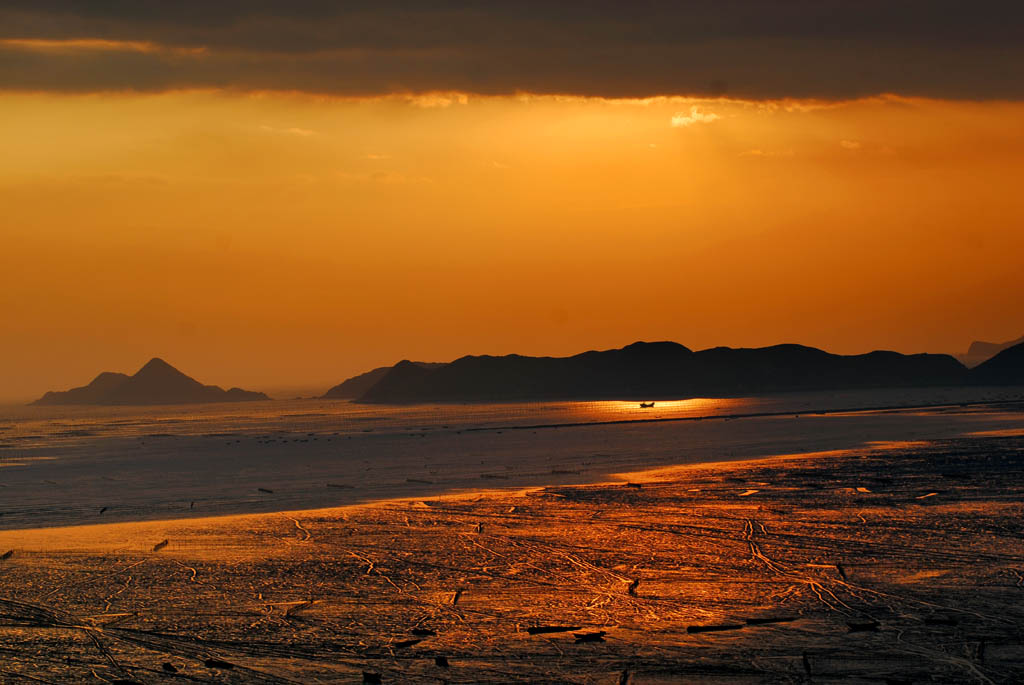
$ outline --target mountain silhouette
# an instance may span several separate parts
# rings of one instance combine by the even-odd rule
[[[99,405],[146,405],[203,403],[263,400],[270,399],[263,393],[247,391],[237,388],[226,390],[214,385],[204,385],[174,368],[162,359],[153,358],[132,376],[104,371],[88,385],[66,391],[50,391],[32,404],[41,405],[94,404]]]
[[[321,399],[357,399],[383,378],[393,367],[389,366],[383,366],[352,377],[331,388],[323,395]],[[445,365],[442,363],[418,362],[410,362],[425,368],[428,368]]]
[[[108,372],[102,372],[92,381],[88,385],[75,388],[65,391],[54,391],[46,392],[43,397],[32,403],[38,405],[92,404],[99,404],[104,397],[118,386],[130,378],[128,375],[122,373]]]
[[[982,341],[975,341],[971,343],[967,352],[956,356],[959,360],[969,368],[975,367],[990,359],[1002,351],[1017,345],[1024,343],[1024,335],[1022,337],[1011,341],[1000,343],[994,343]]]
[[[837,355],[801,345],[782,345],[753,349],[720,347],[695,352],[675,342],[638,342],[619,349],[586,352],[570,357],[466,356],[445,365],[428,368],[406,361],[398,363],[358,399],[368,402],[397,403],[441,401],[509,401],[575,399],[639,399],[737,395],[786,391],[958,385],[969,381],[967,369],[950,355],[919,354],[907,355],[882,350],[860,355]]]
[[[1024,385],[1024,343],[1020,343],[1002,351],[970,371],[971,380],[974,384],[985,385]]]

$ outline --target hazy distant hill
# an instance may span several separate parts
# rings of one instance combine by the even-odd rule
[[[972,383],[986,385],[1024,385],[1024,341],[1000,352],[990,359],[970,371]]]
[[[355,399],[361,396],[384,377],[393,367],[386,366],[377,368],[350,378],[331,388],[321,397],[325,399]],[[410,363],[426,368],[444,366],[444,363],[416,362]]]
[[[1015,340],[1001,343],[995,343],[980,341],[976,341],[972,342],[967,352],[956,356],[957,358],[969,368],[975,367],[993,357],[1002,351],[1017,345],[1024,343],[1024,336]]]
[[[65,391],[50,391],[32,404],[41,405],[94,404],[99,405],[144,405],[222,402],[262,400],[270,399],[264,394],[235,388],[226,391],[216,385],[204,385],[179,371],[159,358],[153,358],[133,376],[117,373],[105,372],[96,377],[89,385]]]
[[[674,342],[636,343],[621,349],[587,352],[567,358],[508,356],[466,356],[441,367],[425,368],[410,362],[399,362],[359,398],[367,402],[481,401],[563,399],[691,397],[732,395],[783,391],[957,385],[968,381],[966,368],[951,356],[926,354],[908,355],[881,351],[846,357],[799,345],[784,345],[755,349],[714,348],[696,352]]]
[[[45,393],[43,397],[32,403],[39,405],[88,404],[97,404],[105,396],[130,377],[126,374],[111,372],[102,372],[88,385],[71,389],[67,391],[53,391]]]

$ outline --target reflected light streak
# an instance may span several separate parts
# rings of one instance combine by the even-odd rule
[[[743,407],[750,406],[750,400],[745,398],[692,398],[679,400],[654,400],[654,407],[640,407],[641,401],[604,401],[582,402],[575,404],[579,411],[586,416],[588,420],[600,421],[626,419],[651,419],[724,415],[742,413]]]

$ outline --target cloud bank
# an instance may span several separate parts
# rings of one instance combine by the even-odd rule
[[[1022,99],[1024,93],[1024,4],[1018,1],[886,0],[792,0],[782,3],[747,0],[549,2],[536,0],[496,3],[450,0],[333,2],[209,1],[6,0],[0,10],[0,89],[81,92],[112,90],[156,91],[193,88],[300,91],[345,96],[432,92],[569,94],[608,97],[644,97],[663,94],[761,99],[792,98],[844,99],[884,93],[956,99]]]

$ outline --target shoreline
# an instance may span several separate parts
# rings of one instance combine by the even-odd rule
[[[421,505],[425,502],[444,503],[471,503],[486,499],[515,498],[528,496],[533,493],[556,489],[624,488],[677,482],[694,472],[738,471],[767,468],[774,465],[848,457],[854,454],[878,454],[900,450],[914,450],[931,447],[934,441],[891,441],[865,444],[859,447],[810,452],[778,454],[751,458],[721,459],[627,471],[609,474],[615,480],[600,480],[570,483],[549,483],[521,487],[466,489],[435,491],[431,494],[373,499],[345,505],[201,516],[186,516],[174,518],[129,520],[21,528],[0,529],[0,549],[18,549],[14,541],[34,538],[72,538],[79,534],[136,529],[196,531],[251,522],[258,522],[275,517],[318,517],[343,516],[354,511]],[[959,439],[999,440],[1005,438],[1024,437],[1024,429],[1011,429],[1008,435],[964,434]],[[94,544],[79,548],[69,547],[63,549],[83,551],[96,548]],[[104,537],[127,540],[130,535]],[[131,551],[146,552],[145,543],[142,547]]]
[[[1017,531],[1024,511],[1024,439],[1017,437],[962,438],[931,443],[884,445],[875,450],[687,465],[670,477],[630,487],[620,482],[470,493],[439,498],[391,500],[349,507],[171,522],[132,522],[80,529],[29,530],[27,536],[77,537],[79,547],[18,548],[0,564],[0,638],[6,647],[2,676],[64,684],[89,679],[153,682],[173,667],[175,676],[206,682],[359,682],[362,673],[376,674],[382,682],[579,683],[594,684],[834,682],[1019,682],[1024,676],[1023,544]]]
[[[497,429],[388,436],[375,434],[351,440],[307,439],[298,444],[266,444],[257,436],[225,442],[222,437],[186,436],[144,441],[132,439],[105,440],[73,450],[52,450],[10,462],[10,468],[0,469],[0,495],[4,495],[0,530],[27,530],[134,521],[185,521],[190,519],[316,510],[408,498],[418,499],[495,490],[591,485],[646,472],[699,468],[788,455],[874,449],[873,445],[959,437],[973,433],[1001,434],[1021,430],[1024,416],[1016,402],[966,406],[944,404],[931,409],[909,408],[828,414],[777,414],[740,419],[664,421],[582,425],[571,431]]]

